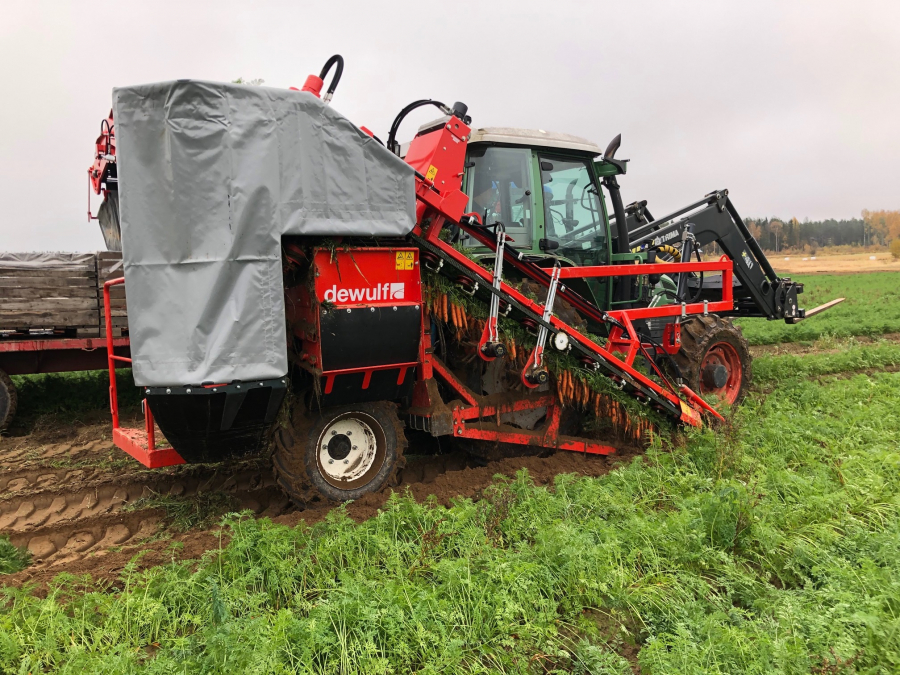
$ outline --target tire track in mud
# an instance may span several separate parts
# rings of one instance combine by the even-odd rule
[[[166,511],[154,497],[167,496],[189,501],[211,493],[226,493],[237,510],[245,510],[287,525],[322,522],[337,505],[324,500],[311,503],[303,510],[297,509],[276,485],[268,458],[258,457],[212,465],[187,465],[147,471],[103,438],[106,426],[81,430],[71,444],[55,435],[53,443],[43,443],[41,437],[0,438],[0,533],[8,535],[13,545],[26,547],[32,554],[33,564],[23,572],[0,579],[0,583],[18,585],[27,581],[47,582],[59,572],[90,573],[97,579],[114,580],[128,562],[141,552],[140,569],[164,562],[172,542],[183,546],[176,558],[193,560],[218,544],[217,529],[196,529],[181,533],[171,529]],[[517,457],[488,462],[473,459],[462,452],[410,455],[397,487],[347,504],[347,514],[357,522],[376,515],[394,491],[411,494],[419,502],[433,495],[440,504],[449,505],[454,498],[479,498],[498,473],[513,477],[519,469],[526,468],[537,483],[549,483],[559,473],[602,475],[615,463],[636,454],[632,449],[610,459],[559,452],[547,457]]]
[[[18,492],[8,492],[0,501],[0,532],[7,534],[14,545],[27,547],[38,567],[55,566],[111,547],[137,543],[159,535],[166,519],[165,509],[152,506],[131,511],[127,508],[143,498],[169,496],[187,500],[202,493],[223,492],[234,498],[235,510],[249,510],[259,516],[275,517],[292,508],[288,500],[276,486],[271,472],[254,467],[233,471],[192,467],[193,471],[182,471],[175,475],[155,475],[145,471],[129,477],[103,473],[84,483],[70,483],[71,488],[55,485],[49,489],[38,486]]]

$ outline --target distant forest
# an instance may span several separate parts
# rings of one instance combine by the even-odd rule
[[[774,251],[789,249],[808,249],[812,251],[818,248],[834,246],[888,246],[891,241],[900,237],[900,211],[864,211],[861,218],[842,220],[831,219],[820,221],[774,218],[757,218],[745,219],[746,224],[763,249]]]

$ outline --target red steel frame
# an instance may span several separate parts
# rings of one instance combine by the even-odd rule
[[[83,370],[94,370],[104,368],[108,362],[103,353],[107,348],[106,338],[57,338],[50,336],[44,338],[33,336],[26,339],[11,337],[0,340],[0,368],[10,375],[16,375]],[[123,352],[128,352],[130,342],[128,337],[120,337],[113,340],[114,348],[121,356]]]
[[[560,270],[560,278],[619,276],[634,276],[658,273],[673,274],[698,271],[723,271],[723,296],[720,302],[677,305],[612,312],[606,313],[613,318],[624,319],[629,326],[630,319],[697,314],[709,311],[727,311],[733,309],[732,285],[733,263],[724,255],[720,260],[711,262],[619,265],[566,268]],[[417,223],[413,232],[480,279],[487,287],[494,281],[488,271],[439,238],[443,226],[449,222],[460,223],[467,203],[467,197],[458,189],[443,191],[423,176],[416,175]],[[631,365],[639,345],[637,340],[629,336],[625,362],[614,355],[613,350],[602,347],[552,315],[549,320],[553,328],[563,332],[587,349],[605,360],[625,376],[662,397],[681,410],[680,421],[693,426],[701,425],[701,409],[721,419],[720,415],[685,385],[680,387],[681,393],[688,399],[689,405],[674,391],[660,385],[635,369]],[[425,146],[434,145],[430,160],[438,166],[436,173],[442,172],[446,175],[461,175],[462,167],[441,165],[442,156],[437,149],[448,133],[453,135],[455,141],[465,144],[471,129],[456,117],[451,117],[444,128],[414,139],[409,151],[417,144]],[[507,284],[501,283],[503,292],[536,314],[541,315],[543,308]],[[428,156],[428,152],[417,148],[416,156]],[[472,228],[461,223],[463,229],[467,231]]]
[[[92,166],[88,168],[89,182],[87,212],[89,222],[98,218],[91,213],[91,191],[98,195],[103,191],[101,185],[107,167],[116,155],[116,145],[114,127],[113,111],[111,110],[108,117],[101,122],[101,132],[95,143],[95,159]]]
[[[617,452],[615,447],[582,438],[559,436],[559,428],[562,410],[553,394],[544,394],[531,398],[524,398],[494,402],[490,396],[479,399],[438,358],[432,358],[431,368],[466,404],[452,408],[453,435],[460,438],[534,446],[592,454],[607,455]],[[546,423],[537,430],[501,429],[500,416],[506,413],[539,409],[546,408]],[[493,422],[484,423],[479,420],[493,418]]]
[[[432,353],[430,341],[430,318],[423,303],[419,361],[322,373],[326,378],[325,392],[330,391],[336,375],[359,371],[366,371],[365,389],[374,370],[399,368],[398,384],[403,382],[409,368],[417,367],[417,380],[412,404],[417,408],[434,407],[426,384],[437,375],[464,403],[452,408],[452,432],[456,437],[543,447],[593,454],[612,454],[616,448],[586,439],[559,436],[561,409],[554,396],[547,394],[513,400],[476,396]],[[722,301],[611,311],[605,314],[615,321],[606,347],[601,346],[552,315],[548,320],[553,328],[564,333],[619,371],[623,377],[667,400],[681,411],[680,421],[695,426],[701,425],[701,410],[722,419],[720,415],[687,386],[681,386],[680,391],[687,403],[674,390],[660,385],[632,367],[636,356],[643,346],[631,324],[634,319],[690,315],[733,310],[732,276],[734,264],[725,255],[719,261],[598,266],[565,268],[558,271],[560,281],[571,278],[614,277],[710,271],[722,271]],[[490,287],[494,280],[489,272],[438,237],[446,223],[459,223],[469,200],[459,187],[470,127],[452,115],[444,127],[414,139],[407,155],[416,159],[415,193],[417,200],[415,233]],[[131,358],[115,355],[111,327],[110,287],[125,282],[123,277],[104,283],[104,299],[114,443],[149,468],[185,463],[182,457],[171,447],[156,448],[153,415],[148,405],[144,405],[145,429],[122,429],[119,424],[115,368],[116,362],[131,363]],[[542,428],[531,431],[501,427],[500,416],[505,413],[546,408],[546,421]],[[544,308],[501,281],[501,290],[518,303],[541,316]],[[479,241],[494,246],[481,232],[472,232]],[[624,361],[613,354],[624,352]],[[462,228],[468,231],[472,228],[461,222]],[[494,423],[481,421],[494,418]]]
[[[124,276],[104,282],[104,306],[108,363],[110,382],[109,392],[114,444],[150,469],[185,463],[184,459],[170,446],[156,448],[155,425],[151,409],[144,400],[143,409],[145,417],[145,429],[120,428],[115,367],[117,362],[131,364],[132,358],[115,355],[113,345],[110,292],[112,286],[124,283]]]

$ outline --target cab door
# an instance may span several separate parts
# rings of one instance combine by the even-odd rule
[[[521,251],[533,248],[535,222],[534,193],[531,150],[526,148],[474,145],[468,148],[466,163],[465,186],[464,190],[469,197],[468,211],[480,214],[486,226],[502,221],[508,234],[513,240],[513,246]]]
[[[560,258],[571,260],[575,266],[603,265],[609,264],[610,258],[608,218],[604,201],[590,160],[586,158],[538,153],[541,187],[540,192],[545,236]],[[609,280],[603,277],[581,280],[572,280],[568,285],[602,309],[609,307]]]

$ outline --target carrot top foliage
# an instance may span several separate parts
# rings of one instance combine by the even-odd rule
[[[482,501],[460,500],[448,508],[395,495],[375,518],[356,525],[338,508],[325,523],[291,528],[235,514],[223,520],[232,542],[197,563],[174,563],[140,572],[128,567],[114,592],[94,592],[80,578],[60,577],[44,599],[24,589],[3,588],[0,615],[0,668],[1,672],[440,673],[630,673],[638,663],[643,673],[880,673],[900,670],[900,374],[883,372],[840,377],[826,374],[841,369],[833,354],[803,356],[807,377],[785,379],[773,364],[764,380],[774,390],[752,395],[724,429],[700,431],[655,444],[645,456],[601,478],[559,475],[552,486],[536,486],[524,471],[513,480],[499,478]],[[883,348],[868,362],[882,363],[895,357]]]

